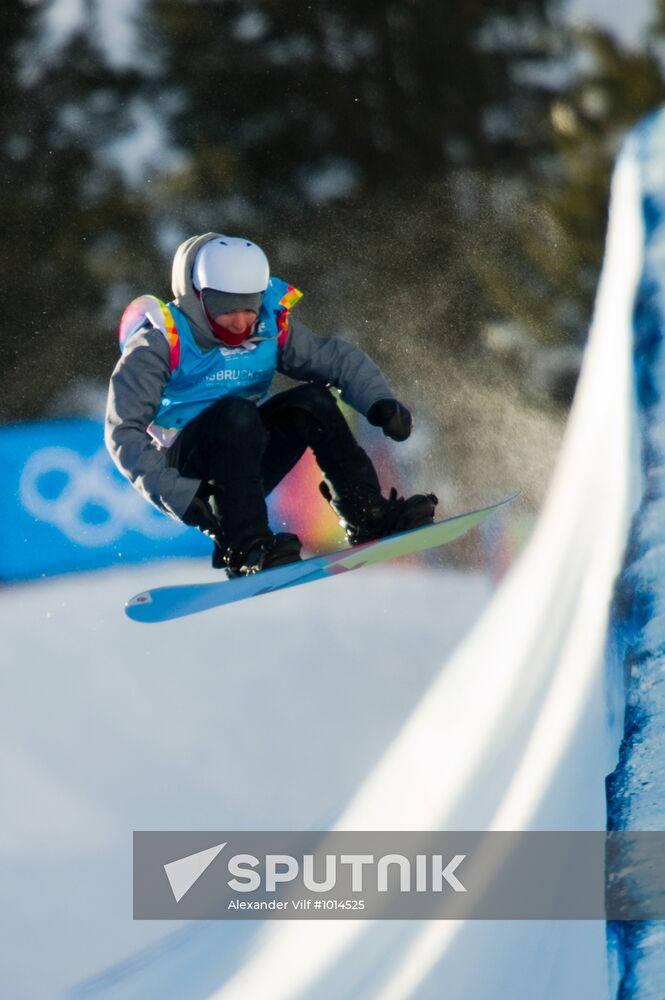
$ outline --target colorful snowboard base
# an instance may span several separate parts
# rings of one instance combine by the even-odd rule
[[[513,494],[491,505],[365,544],[333,553],[317,556],[243,577],[198,584],[189,584],[160,587],[140,593],[129,600],[125,608],[126,616],[135,621],[145,623],[164,622],[246,599],[331,577],[359,568],[442,546],[460,537],[517,496]]]

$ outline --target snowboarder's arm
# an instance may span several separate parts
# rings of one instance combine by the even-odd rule
[[[294,379],[330,384],[341,390],[342,399],[366,417],[374,402],[396,398],[380,369],[361,348],[337,337],[322,337],[315,334],[292,315],[289,320],[289,334],[281,349],[278,366],[280,372]]]
[[[105,440],[107,448],[119,470],[151,503],[170,516],[182,518],[199,486],[199,481],[181,476],[175,468],[168,465],[166,451],[155,446],[147,429],[159,407],[163,388],[170,376],[169,347],[162,333],[154,328],[134,334],[117,364],[110,381],[105,424]]]

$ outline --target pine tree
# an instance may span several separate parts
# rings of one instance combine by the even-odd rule
[[[116,170],[100,153],[127,125],[127,101],[143,83],[137,72],[113,70],[82,27],[59,52],[50,50],[42,32],[37,10],[14,4],[2,14],[9,29],[0,33],[5,91],[9,95],[2,118],[3,150],[1,165],[4,193],[2,211],[6,297],[4,304],[3,366],[0,382],[4,419],[32,417],[49,410],[53,398],[82,379],[108,373],[117,355],[108,305],[115,284],[124,283],[127,288],[133,271],[139,271],[145,206],[130,195]]]
[[[522,183],[506,194],[504,206],[499,206],[501,240],[493,241],[477,261],[478,271],[489,298],[494,301],[500,314],[513,320],[542,343],[583,343],[590,320],[603,250],[612,167],[624,134],[645,114],[657,108],[665,98],[665,82],[659,59],[651,47],[642,52],[628,49],[606,32],[589,29],[572,34],[569,49],[576,55],[565,86],[551,93],[549,120],[551,147],[549,154],[531,162]]]
[[[151,17],[168,50],[168,82],[181,103],[173,139],[192,156],[188,187],[179,189],[195,201],[240,194],[257,211],[297,211],[302,205],[369,194],[380,188],[410,193],[450,165],[495,167],[498,160],[506,167],[523,159],[525,141],[542,105],[540,90],[513,79],[514,63],[542,59],[548,46],[546,4],[541,0],[502,0],[493,4],[489,15],[484,0],[399,2],[321,2],[313,5],[288,2],[259,3],[152,0]]]

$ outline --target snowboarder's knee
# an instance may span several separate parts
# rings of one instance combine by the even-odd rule
[[[211,415],[235,425],[244,424],[254,425],[261,423],[255,402],[239,397],[225,397],[214,404],[210,409]]]
[[[326,424],[342,417],[335,398],[326,386],[314,384],[305,384],[294,390],[290,405],[296,408],[303,410],[319,423]]]
[[[226,397],[213,404],[208,410],[206,423],[208,434],[214,438],[221,437],[227,439],[231,435],[238,440],[255,437],[264,438],[264,428],[255,403],[240,397]]]

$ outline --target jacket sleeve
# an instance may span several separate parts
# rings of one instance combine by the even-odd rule
[[[133,334],[113,372],[110,382],[105,419],[105,444],[119,470],[145,498],[163,512],[175,518],[182,517],[198,489],[199,481],[181,476],[176,469],[168,464],[167,451],[156,445],[147,430],[159,407],[163,388],[170,377],[169,347],[161,332],[153,328]]]
[[[380,399],[395,398],[394,394],[381,371],[362,349],[338,337],[322,337],[315,334],[299,320],[289,317],[289,334],[280,350],[277,370],[294,379],[332,385],[340,390],[343,400],[365,416],[373,403]]]

